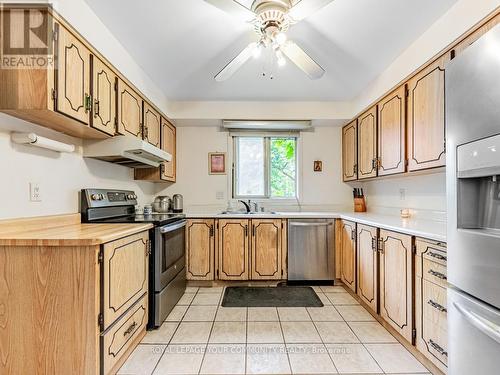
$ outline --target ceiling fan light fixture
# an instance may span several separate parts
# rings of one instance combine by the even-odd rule
[[[286,42],[287,38],[286,34],[283,32],[281,31],[277,33],[275,37],[275,40],[277,44],[282,45]]]
[[[280,50],[276,50],[277,65],[280,67],[282,67],[286,65],[286,60],[283,54]]]
[[[262,50],[261,44],[260,43],[253,49],[252,54],[252,55],[254,59],[258,59],[261,56]]]

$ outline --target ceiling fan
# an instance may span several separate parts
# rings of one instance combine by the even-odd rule
[[[286,64],[285,56],[308,75],[310,79],[319,79],[325,73],[324,69],[309,56],[304,50],[291,40],[287,40],[286,33],[290,26],[295,24],[334,0],[253,0],[250,9],[235,0],[205,0],[205,1],[243,21],[253,24],[255,31],[259,36],[259,40],[251,43],[222,69],[215,77],[215,81],[224,81],[231,77],[246,61],[252,57],[258,58],[261,54],[263,49],[272,49],[278,66],[282,66]]]

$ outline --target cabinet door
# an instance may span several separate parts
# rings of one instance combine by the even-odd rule
[[[90,86],[90,51],[69,31],[61,26],[57,26],[58,31],[57,48],[57,59],[56,88],[57,92],[56,111],[62,113],[86,124],[89,124],[91,107]]]
[[[144,119],[143,123],[144,133],[144,139],[154,146],[160,148],[161,144],[160,132],[161,126],[161,118],[159,113],[148,103],[144,101]]]
[[[175,182],[176,178],[176,128],[170,123],[166,120],[162,118],[162,149],[172,155],[172,160],[168,162],[164,162],[161,171],[161,176],[163,180]]]
[[[341,239],[341,280],[352,290],[356,293],[356,224],[353,222],[342,220],[341,233],[340,231]]]
[[[360,224],[357,224],[357,293],[364,302],[371,307],[374,312],[377,312],[378,292],[378,271],[377,234],[377,228],[372,227]]]
[[[131,135],[142,138],[143,134],[142,129],[142,99],[131,87],[121,80],[119,78],[118,83],[118,123],[117,130],[119,134],[126,135]]]
[[[104,330],[108,327],[143,295],[147,292],[148,284],[148,242],[149,236],[148,232],[144,232],[131,236],[103,245],[103,257],[102,306],[104,321]]]
[[[343,127],[342,132],[342,149],[343,181],[346,182],[348,181],[357,180],[357,120],[355,120]]]
[[[405,338],[410,342],[412,342],[413,317],[412,312],[412,281],[413,277],[412,266],[412,249],[411,251],[412,240],[411,236],[401,234],[380,229],[380,315],[385,320]]]
[[[188,221],[186,228],[186,242],[187,264],[187,280],[214,280],[215,223],[215,219],[194,219]]]
[[[374,106],[358,118],[358,155],[357,159],[358,163],[358,179],[363,179],[377,176],[376,160],[377,154],[377,107]]]
[[[448,59],[448,55],[440,58],[415,76],[408,83],[408,88],[409,92],[408,101],[408,170],[413,171],[445,165],[445,70],[444,66]]]
[[[92,81],[93,113],[91,126],[104,132],[111,135],[114,135],[116,130],[115,122],[116,116],[116,95],[115,86],[116,78],[115,73],[104,64],[98,57],[94,56],[93,58]]]
[[[248,280],[249,276],[249,220],[244,220],[229,219],[225,220],[219,220],[218,232],[219,236],[218,265],[219,269],[218,275],[220,280]]]
[[[406,106],[405,101],[406,95],[406,89],[404,85],[399,88],[384,98],[378,105],[378,176],[388,175],[405,172],[405,160],[406,156],[405,152],[406,116]]]
[[[251,273],[252,280],[269,280],[282,278],[282,223],[281,219],[265,219],[261,220],[252,220]]]

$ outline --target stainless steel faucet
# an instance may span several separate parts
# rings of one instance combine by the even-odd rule
[[[252,201],[248,200],[248,203],[242,200],[237,201],[240,202],[245,206],[247,214],[248,213],[252,212],[251,211],[251,207],[250,206],[251,202]]]

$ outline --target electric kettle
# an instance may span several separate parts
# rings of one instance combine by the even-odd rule
[[[179,213],[183,212],[183,196],[180,194],[174,194],[172,200],[172,211],[175,213]]]

